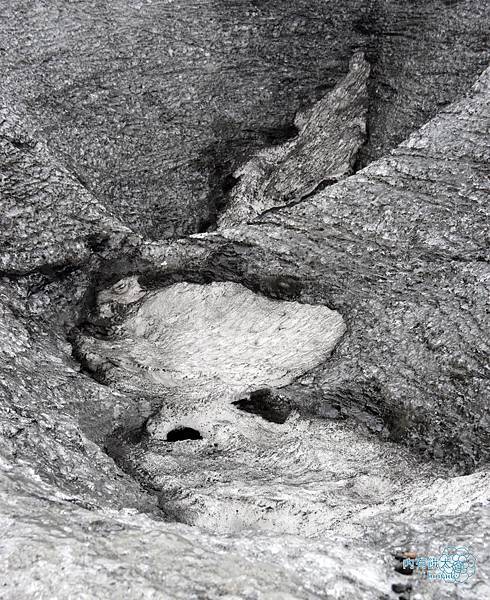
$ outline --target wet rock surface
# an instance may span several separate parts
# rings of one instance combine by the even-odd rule
[[[0,211],[0,596],[7,599],[54,598],[340,598],[479,599],[488,598],[488,425],[486,305],[488,294],[488,158],[489,87],[486,4],[472,0],[457,2],[195,2],[33,3],[17,0],[1,4]],[[439,556],[447,545],[467,546],[478,561],[475,575],[466,583],[428,581],[423,572],[401,566],[400,557]],[[217,230],[172,241],[149,240],[213,229],[224,208]],[[268,190],[258,202],[254,180]]]

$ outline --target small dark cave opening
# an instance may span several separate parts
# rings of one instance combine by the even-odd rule
[[[167,433],[166,442],[175,442],[179,441],[192,440],[203,439],[199,431],[193,428],[189,427],[179,427],[172,430]]]

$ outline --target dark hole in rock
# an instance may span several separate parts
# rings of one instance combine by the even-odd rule
[[[239,409],[249,413],[258,415],[268,421],[280,424],[285,423],[291,411],[291,407],[289,403],[282,398],[274,395],[270,389],[260,389],[251,393],[249,397],[238,400],[232,403]]]
[[[227,175],[223,177],[222,184],[222,189],[224,193],[229,193],[238,182],[240,178],[236,177],[232,174],[227,174]]]
[[[286,123],[277,127],[265,128],[261,130],[264,140],[267,145],[276,145],[281,144],[297,136],[299,132],[298,129],[294,123]]]
[[[172,430],[167,433],[166,441],[171,442],[181,441],[188,440],[202,439],[200,432],[195,429],[188,427],[180,427]]]

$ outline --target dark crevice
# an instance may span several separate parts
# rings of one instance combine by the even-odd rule
[[[23,140],[16,138],[12,139],[10,139],[11,144],[16,148],[21,150],[28,151],[34,149],[36,145],[35,141],[31,139],[25,139]]]
[[[211,194],[213,198],[210,208],[209,214],[207,218],[201,221],[197,229],[197,233],[204,233],[210,231],[216,230],[217,221],[218,217],[225,208],[230,193],[234,187],[238,182],[240,178],[235,177],[232,173],[228,173],[222,176],[218,175],[222,170],[222,167],[218,165],[213,168],[214,173],[213,177],[217,177],[219,181],[213,189]]]
[[[288,201],[285,200],[284,204],[278,205],[265,210],[251,221],[247,222],[247,225],[255,225],[261,223],[262,218],[268,215],[276,213],[286,209],[294,207],[303,202],[308,200],[328,187],[337,183],[340,180],[331,178],[325,178],[318,183],[312,190],[296,199]]]
[[[79,267],[71,265],[61,264],[63,265],[43,265],[36,271],[51,281],[58,281],[77,271]]]
[[[249,396],[233,402],[233,405],[245,412],[257,415],[270,422],[281,424],[285,423],[291,412],[291,406],[289,402],[269,389],[265,388],[251,392]]]
[[[76,265],[65,263],[54,263],[52,264],[47,264],[27,270],[18,270],[14,269],[6,271],[7,270],[0,270],[0,278],[4,277],[12,280],[16,280],[29,277],[33,275],[44,275],[48,281],[54,281],[62,279],[75,271],[80,269],[84,264]]]
[[[374,74],[378,57],[378,53],[377,49],[365,51],[365,60],[370,63],[370,68],[367,83],[367,103],[366,120],[365,124],[366,130],[365,138],[364,142],[357,151],[352,164],[352,173],[354,174],[366,167],[370,163],[369,154],[371,143],[371,125],[373,115],[376,109],[374,100],[374,96],[376,92],[376,83],[374,78]]]
[[[260,134],[264,141],[264,145],[269,146],[280,145],[296,137],[299,133],[297,126],[293,123],[287,123],[277,127],[265,128],[256,131]]]
[[[383,36],[389,36],[384,24],[385,20],[382,9],[377,1],[372,1],[369,6],[353,23],[353,28],[364,37],[364,58],[370,65],[370,69],[367,84],[368,103],[366,117],[366,134],[365,141],[358,150],[351,169],[354,174],[368,165],[372,160],[372,124],[379,106],[379,86],[383,84],[378,71],[378,67]],[[398,145],[393,143],[391,147]]]
[[[166,438],[166,442],[175,442],[179,441],[192,440],[203,439],[199,431],[193,428],[189,427],[178,427],[168,432]]]
[[[236,168],[247,159],[256,143],[254,139],[243,135],[236,123],[218,122],[213,125],[216,140],[201,151],[200,156],[196,161],[196,169],[207,176],[207,185],[208,189],[207,200],[207,214],[197,226],[196,232],[201,233],[215,229],[218,217],[227,206],[230,193],[238,180],[234,175]]]
[[[175,272],[163,273],[152,270],[142,274],[138,279],[139,284],[146,290],[157,290],[178,283],[186,282],[204,285],[216,282],[231,282],[238,283],[256,293],[273,299],[293,301],[299,301],[304,286],[305,278],[301,279],[288,275],[259,275],[255,273],[249,274],[243,271],[242,263],[239,255],[229,254],[223,250],[210,254],[207,264],[202,266],[198,271],[193,272],[185,270]]]

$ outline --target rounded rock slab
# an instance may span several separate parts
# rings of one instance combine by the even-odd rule
[[[183,393],[205,397],[219,392],[229,396],[265,387],[276,387],[286,385],[327,358],[346,329],[340,314],[322,305],[311,305],[294,302],[273,300],[254,292],[239,284],[228,282],[215,282],[207,285],[179,283],[148,294],[131,310],[119,328],[116,340],[90,340],[91,353],[101,360],[117,366],[116,379],[130,377],[132,384],[143,388],[157,386],[181,389]]]

